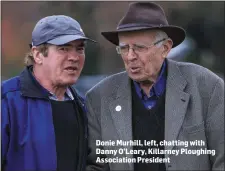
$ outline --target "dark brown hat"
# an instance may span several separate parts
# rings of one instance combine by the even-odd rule
[[[134,2],[136,3],[131,3],[127,12],[123,18],[120,21],[117,27],[116,31],[112,31],[102,32],[101,33],[107,40],[116,45],[120,44],[119,43],[118,37],[118,33],[122,32],[126,32],[142,30],[147,30],[158,29],[164,31],[173,41],[173,47],[174,47],[180,44],[185,38],[185,32],[183,28],[177,26],[169,25],[164,12],[162,8],[158,5],[154,3],[150,2]]]

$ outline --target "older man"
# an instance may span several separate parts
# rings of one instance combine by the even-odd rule
[[[89,142],[90,152],[88,158],[88,165],[87,170],[112,170],[156,171],[173,170],[224,170],[224,83],[222,79],[207,69],[194,64],[173,61],[166,58],[171,49],[180,44],[185,39],[185,31],[180,27],[169,25],[165,16],[163,9],[155,3],[143,2],[131,3],[128,10],[119,23],[116,31],[102,32],[102,34],[107,40],[116,45],[117,52],[121,55],[125,65],[126,72],[122,72],[111,76],[102,81],[89,91],[86,95],[89,125]]]
[[[46,17],[40,20],[36,25],[32,33],[32,38],[31,51],[25,58],[26,67],[19,76],[7,80],[2,83],[2,110],[1,114],[2,118],[1,122],[2,136],[2,167],[4,171],[13,171],[17,170],[24,171],[29,171],[33,170],[42,171],[83,171],[86,163],[87,149],[87,128],[86,117],[83,106],[83,101],[71,86],[77,81],[84,65],[85,57],[85,44],[86,40],[90,40],[84,34],[79,23],[71,17],[60,15]]]

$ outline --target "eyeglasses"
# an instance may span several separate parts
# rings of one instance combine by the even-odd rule
[[[168,38],[163,38],[165,39],[162,39],[154,43],[149,46],[142,45],[138,44],[133,44],[133,47],[132,48],[128,45],[121,45],[116,47],[117,53],[121,55],[127,55],[129,53],[129,49],[132,49],[133,49],[133,50],[136,54],[147,53],[150,47],[151,48],[153,46],[154,46],[161,42],[166,40]]]

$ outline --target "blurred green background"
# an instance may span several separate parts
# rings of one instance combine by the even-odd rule
[[[98,1],[99,2],[91,1],[66,1],[64,2],[60,1],[48,2],[40,1],[20,1],[3,1],[1,4],[1,16],[2,44],[1,55],[2,59],[1,63],[2,71],[1,79],[4,80],[19,74],[24,66],[23,62],[25,54],[30,50],[28,45],[31,41],[31,33],[37,21],[46,16],[59,14],[68,15],[76,19],[81,25],[86,35],[98,41],[99,44],[89,43],[86,52],[86,62],[82,73],[82,77],[89,76],[99,76],[112,74],[124,70],[123,63],[121,57],[116,54],[115,46],[111,44],[102,37],[100,33],[102,31],[115,30],[119,21],[127,9],[129,2],[125,1],[118,2],[116,1],[108,2]],[[187,31],[187,39],[170,53],[169,57],[175,60],[192,62],[203,66],[210,69],[224,79],[224,59],[225,55],[224,22],[224,2],[201,2],[181,2],[177,1],[173,2],[164,1],[164,2],[156,1],[164,8],[169,24],[181,26]],[[94,83],[90,82],[86,82],[90,87]]]

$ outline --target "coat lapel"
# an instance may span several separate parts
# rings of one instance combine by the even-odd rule
[[[112,98],[109,104],[109,107],[114,124],[116,129],[119,136],[118,139],[125,141],[128,141],[133,140],[132,133],[132,102],[131,89],[130,80],[126,73],[124,73],[120,80],[117,80],[117,82],[122,84],[117,85],[117,90],[116,95],[113,100]],[[126,157],[132,158],[134,156],[131,154],[126,154],[125,153]],[[131,146],[123,146],[125,147],[129,150],[133,149],[132,148]],[[129,164],[131,170],[133,169],[133,165],[131,164]]]
[[[123,140],[127,141],[132,140],[132,110],[131,112],[132,109],[131,102],[132,104],[131,89],[130,81],[128,77],[124,72],[123,80],[122,78],[121,83],[122,84],[118,85],[116,95],[113,100],[112,98],[109,104],[109,107],[114,124],[117,131],[120,139]]]
[[[190,96],[188,93],[184,92],[184,90],[187,84],[186,80],[183,77],[176,63],[176,62],[168,60],[168,72],[166,90],[165,112],[165,140],[168,141],[176,140],[182,125],[186,112],[189,100],[189,96]],[[165,146],[165,149],[171,149],[175,146]]]

